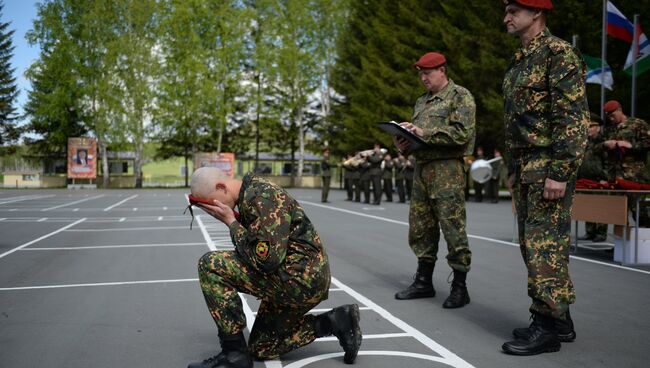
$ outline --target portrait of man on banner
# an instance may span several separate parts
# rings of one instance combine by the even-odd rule
[[[77,179],[96,179],[96,154],[97,150],[96,141],[94,138],[69,138],[68,143],[68,178]]]

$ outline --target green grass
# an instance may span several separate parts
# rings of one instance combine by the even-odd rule
[[[156,161],[145,164],[142,169],[144,180],[170,180],[171,178],[182,179],[181,168],[185,163],[183,158],[180,157],[161,161]],[[191,172],[193,162],[189,161],[190,171]]]

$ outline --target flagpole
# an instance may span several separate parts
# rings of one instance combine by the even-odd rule
[[[601,56],[601,83],[600,106],[600,115],[602,120],[605,120],[604,112],[603,108],[605,103],[605,93],[604,76],[606,61],[607,51],[606,53],[607,37],[607,0],[603,0],[602,25]]]
[[[632,84],[631,107],[631,117],[635,117],[636,113],[636,74],[638,53],[639,43],[638,45],[639,37],[639,30],[638,26],[639,20],[639,14],[634,14],[634,33],[632,47],[632,55],[633,59],[632,72]]]

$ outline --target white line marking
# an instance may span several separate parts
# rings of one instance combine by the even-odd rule
[[[6,218],[0,218],[0,221],[2,221],[6,220]]]
[[[397,224],[408,226],[408,222],[399,221],[386,218],[380,217],[338,208],[306,201],[302,201],[300,202],[316,206],[359,216],[366,217]],[[619,265],[598,261],[572,255],[570,255],[570,258],[604,266],[626,270],[650,275],[650,271],[647,271]],[[501,240],[468,234],[468,237],[476,239],[483,240],[490,242],[513,246],[519,248],[519,244]]]
[[[127,219],[125,217],[121,217],[123,218],[120,218],[118,222],[123,222]]]
[[[85,218],[81,218],[83,219],[78,220],[55,231],[45,235],[41,237],[26,243],[18,247],[6,252],[2,254],[0,254],[0,258],[1,258],[14,252],[22,249],[30,245],[42,240],[66,230],[69,228],[74,226],[86,220]]]
[[[216,251],[215,243],[212,240],[208,233],[202,220],[202,219],[201,215],[196,216],[196,217],[198,225],[202,233],[205,240],[206,240],[206,244],[210,250],[215,251]]]
[[[132,211],[134,211],[134,212],[138,210],[137,206],[135,209],[134,207]]]
[[[47,220],[49,218],[42,218],[38,220],[36,221],[38,222],[43,222]]]
[[[162,215],[161,217],[160,215],[158,218],[158,221],[162,221],[163,219]]]
[[[130,281],[128,282],[114,282],[98,283],[76,284],[54,285],[33,286],[25,287],[18,287],[0,288],[0,291],[32,290],[39,289],[47,289],[68,288],[83,287],[106,286],[134,285],[145,284],[171,283],[194,282],[198,282],[198,277],[193,279],[183,279],[161,280]]]
[[[14,208],[15,209],[10,209],[9,212],[14,212],[18,210]]]
[[[191,246],[204,245],[204,243],[170,243],[168,244],[142,244],[120,245],[114,245],[92,246],[53,247],[39,248],[26,248],[21,251],[49,251],[72,250],[104,249],[119,248],[129,248],[152,247],[166,247],[187,246]]]
[[[307,313],[322,313],[327,312],[333,310],[330,308],[323,308],[321,309],[312,309]],[[371,310],[371,308],[367,307],[359,307],[359,310]],[[256,313],[258,312],[253,312],[254,315],[258,314]]]
[[[103,211],[108,211],[120,205],[129,200],[137,197],[138,195],[136,194],[121,201],[116,203],[115,204],[103,209]]]
[[[376,356],[394,356],[415,358],[437,362],[450,365],[450,363],[439,357],[421,354],[396,351],[359,351],[357,355]],[[283,368],[301,368],[315,362],[319,361],[344,356],[343,352],[336,353],[324,354],[303,359],[292,363]]]
[[[78,212],[79,210],[79,208],[75,208],[74,210],[73,208],[73,212]]]
[[[364,305],[369,307],[379,314],[379,315],[412,336],[426,346],[440,355],[448,361],[446,363],[457,368],[473,368],[473,366],[462,359],[424,334],[396,317],[383,308],[333,277],[331,279],[333,284],[334,284],[356,299]]]
[[[102,195],[94,196],[95,197],[86,198],[76,201],[48,208],[40,210],[43,211],[47,211],[64,207],[72,205],[99,198],[106,196],[103,193]]]
[[[168,208],[167,206],[164,206],[163,209],[164,210],[166,211]]]
[[[79,229],[65,230],[71,232],[99,232],[122,231],[134,231],[157,230],[167,230],[184,229],[188,228],[184,226],[178,226],[174,227],[150,227],[128,228],[117,228],[95,229]]]
[[[27,196],[11,197],[0,201],[0,205],[17,202],[21,201],[32,200],[40,199],[44,198],[53,197],[56,195],[29,195]]]

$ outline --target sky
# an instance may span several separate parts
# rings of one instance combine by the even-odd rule
[[[11,66],[15,69],[14,73],[19,92],[18,101],[16,105],[19,113],[22,113],[23,107],[27,100],[27,92],[30,88],[30,83],[23,75],[32,62],[38,58],[39,50],[39,46],[30,46],[25,37],[27,31],[31,29],[33,21],[36,17],[36,4],[40,1],[34,0],[4,0],[4,7],[1,14],[0,21],[10,23],[9,29],[15,30],[13,37],[13,44],[15,48],[11,62]]]

